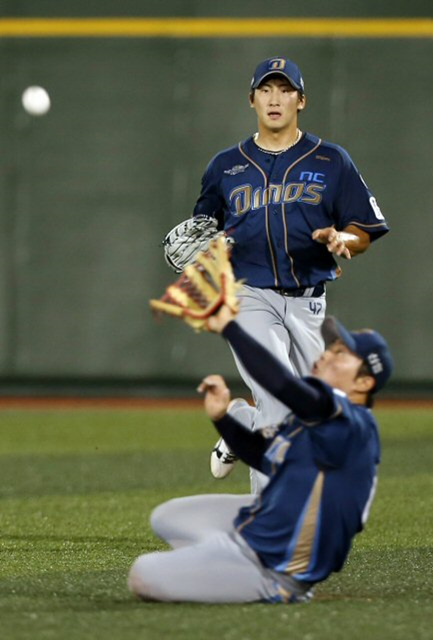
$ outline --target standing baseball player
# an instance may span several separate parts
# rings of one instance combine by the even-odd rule
[[[202,189],[193,213],[196,220],[215,219],[233,244],[231,259],[236,278],[244,280],[241,309],[237,322],[295,375],[306,375],[323,348],[320,330],[326,310],[325,283],[338,277],[341,270],[333,257],[351,258],[365,251],[371,242],[388,232],[387,225],[376,201],[345,149],[299,129],[298,118],[306,105],[303,77],[296,63],[277,57],[260,62],[254,73],[249,97],[251,107],[257,113],[258,132],[237,145],[219,153],[210,161],[202,180]],[[235,354],[236,363],[243,379],[252,392],[255,408],[242,401],[234,400],[229,412],[252,430],[280,422],[287,414],[287,406],[253,380]],[[211,455],[211,469],[214,477],[223,478],[231,471],[236,458],[221,438]],[[265,479],[252,471],[252,492],[257,493]]]
[[[205,394],[205,409],[231,450],[247,464],[269,477],[269,482],[259,496],[213,495],[174,499],[156,508],[151,517],[153,530],[173,548],[169,552],[144,554],[135,561],[129,573],[129,589],[144,600],[220,603],[265,601],[272,602],[305,602],[311,598],[313,585],[324,580],[333,572],[340,571],[348,554],[353,537],[361,531],[367,519],[376,488],[376,469],[381,454],[377,426],[369,408],[374,393],[383,387],[392,371],[392,361],[387,344],[379,333],[369,330],[349,333],[334,317],[326,317],[320,328],[327,348],[314,365],[311,377],[298,379],[266,349],[240,327],[228,307],[224,306],[218,315],[209,319],[208,328],[222,333],[251,377],[292,412],[278,427],[250,431],[228,413],[230,394],[222,377],[215,375],[206,376],[198,389]]]

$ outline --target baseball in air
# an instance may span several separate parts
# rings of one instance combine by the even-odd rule
[[[26,88],[22,95],[22,104],[27,113],[33,116],[41,116],[46,114],[50,110],[51,102],[48,92],[43,87],[37,86],[31,86]]]

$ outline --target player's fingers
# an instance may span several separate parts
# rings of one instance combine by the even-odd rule
[[[339,256],[343,256],[350,260],[352,256],[349,249],[348,249],[343,241],[338,242],[340,243],[334,243],[330,245],[328,245],[328,250],[333,253],[334,253]]]
[[[346,247],[345,246],[343,254],[346,258],[350,260],[352,256],[350,250]]]
[[[204,393],[208,391],[213,388],[214,385],[213,385],[208,382],[204,380],[203,380],[197,388],[197,391],[200,393]]]
[[[342,248],[341,243],[334,239],[333,241],[329,242],[328,241],[327,247],[328,251],[332,253],[338,253],[340,248]]]
[[[197,388],[197,391],[200,393],[205,393],[211,386],[204,378]]]
[[[345,252],[346,248],[345,241],[338,232],[334,232],[329,236],[328,249],[331,251],[336,253],[340,255]]]
[[[317,230],[313,233],[312,238],[318,242],[323,244],[327,244],[329,241],[329,236],[328,232],[325,228],[324,230]]]
[[[197,389],[198,392],[202,393],[218,386],[224,386],[224,381],[222,377],[213,373],[212,375],[206,376],[201,382]]]
[[[326,228],[321,228],[317,229],[312,232],[312,239],[322,243],[327,244],[328,243],[330,239],[330,235],[331,235],[335,236],[336,232],[334,228],[332,227],[324,227]]]

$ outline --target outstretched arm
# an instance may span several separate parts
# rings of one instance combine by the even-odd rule
[[[317,385],[295,377],[265,348],[233,321],[234,316],[228,307],[224,306],[217,316],[213,316],[207,321],[210,330],[220,333],[228,340],[245,367],[255,380],[275,397],[291,409],[301,419],[312,422],[324,420],[334,412],[334,404],[332,395],[323,385]]]

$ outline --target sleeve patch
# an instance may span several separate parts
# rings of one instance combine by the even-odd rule
[[[377,202],[375,197],[371,196],[369,199],[370,204],[373,210],[375,215],[378,220],[383,220],[385,219]]]

